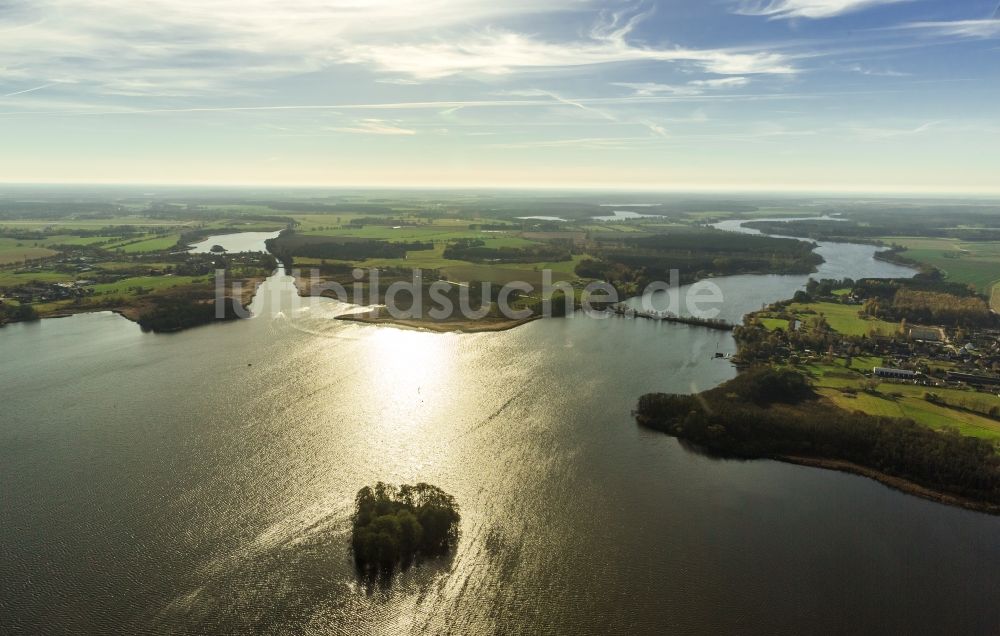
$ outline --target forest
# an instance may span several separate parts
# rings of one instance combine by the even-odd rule
[[[443,257],[447,259],[461,260],[473,262],[517,263],[549,262],[566,261],[571,259],[571,251],[568,245],[562,245],[558,243],[547,243],[521,247],[486,247],[484,241],[477,239],[462,239],[450,243],[443,251]]]
[[[433,243],[416,241],[406,242],[395,242],[347,237],[336,237],[312,235],[303,235],[290,230],[284,230],[279,237],[266,241],[268,250],[280,260],[287,263],[295,257],[300,257],[349,261],[361,261],[378,258],[388,259],[405,258],[408,251],[428,250],[433,248]]]
[[[680,283],[688,283],[712,275],[726,275],[750,273],[797,274],[811,273],[823,259],[813,251],[815,244],[796,240],[746,235],[712,230],[686,230],[686,231],[628,238],[600,242],[597,249],[591,251],[596,258],[585,259],[575,268],[578,276],[608,281],[617,287],[628,287],[629,282],[640,288],[653,281],[670,281],[672,270],[677,270]]]
[[[909,420],[874,416],[838,409],[814,394],[806,377],[795,370],[756,366],[717,388],[695,395],[645,394],[640,399],[634,416],[640,425],[673,435],[711,454],[725,457],[752,458],[779,458],[792,456],[848,462],[940,492],[978,502],[995,511],[1000,510],[1000,456],[992,444],[980,439],[962,436],[953,431],[934,431]]]
[[[912,206],[898,204],[844,206],[824,211],[838,214],[837,220],[751,221],[745,225],[767,233],[795,236],[826,241],[863,242],[881,237],[904,237],[923,236],[939,238],[951,238],[969,241],[1000,241],[1000,230],[996,225],[996,218],[1000,211],[996,205],[984,204],[943,204]]]
[[[151,308],[141,313],[136,321],[143,330],[157,332],[172,332],[206,324],[218,320],[231,320],[240,318],[229,299],[224,303],[223,317],[219,318],[211,293],[205,293],[203,298],[174,295],[150,297]]]
[[[380,482],[371,487],[367,486],[359,490],[355,498],[355,509],[352,518],[352,548],[356,565],[359,571],[365,573],[375,572],[390,573],[398,566],[406,568],[418,557],[436,557],[447,553],[458,539],[460,515],[458,505],[454,498],[436,486],[424,483],[396,486]]]
[[[970,327],[984,327],[994,325],[996,318],[985,299],[977,295],[967,287],[958,284],[916,279],[912,280],[873,280],[861,280],[853,292],[866,298],[861,312],[865,315],[889,321],[905,321],[912,323]]]
[[[32,306],[27,304],[13,304],[9,302],[0,302],[0,327],[8,322],[27,321],[37,319],[37,314]]]

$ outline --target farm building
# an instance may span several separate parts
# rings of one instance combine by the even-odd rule
[[[873,370],[874,375],[878,377],[897,379],[914,379],[917,374],[913,371],[909,370],[884,367],[875,367]]]
[[[943,335],[940,328],[934,327],[914,326],[909,329],[909,337],[913,339],[922,340],[930,342],[941,342],[943,339]]]

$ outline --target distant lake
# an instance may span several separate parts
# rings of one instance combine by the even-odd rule
[[[559,217],[553,216],[524,216],[522,217],[515,217],[521,220],[538,220],[556,222],[567,222],[567,220]]]
[[[785,223],[799,221],[820,221],[843,222],[847,221],[843,217],[826,215],[821,216],[793,217],[761,218],[726,220],[711,224],[712,228],[728,231],[756,235],[764,234],[761,230],[752,227],[748,227],[744,224],[752,222],[764,222]],[[800,237],[784,237],[787,238],[794,238],[798,240],[811,240]],[[850,245],[843,243],[830,244],[833,245]]]
[[[175,334],[151,334],[107,311],[0,328],[0,582],[3,633],[536,634],[988,634],[1000,627],[1000,519],[910,497],[862,477],[769,461],[722,461],[698,455],[666,435],[639,428],[630,414],[640,394],[652,391],[691,392],[710,388],[736,375],[733,366],[713,355],[736,351],[731,334],[682,325],[620,318],[539,320],[507,332],[459,335],[367,326],[330,319],[349,307],[327,299],[308,299],[292,311],[293,279],[279,271],[260,287],[251,320],[205,326]],[[462,508],[462,534],[453,556],[421,565],[372,590],[358,583],[349,552],[349,518],[356,489],[376,481],[434,483],[455,496]],[[731,320],[803,288],[809,276],[752,275],[712,279],[724,292],[723,317]],[[874,246],[822,244],[819,249],[827,260],[815,277],[908,276],[914,271],[872,259]]]
[[[209,253],[214,245],[219,245],[231,253],[257,251],[267,251],[265,241],[272,238],[276,238],[280,232],[238,232],[240,233],[221,234],[209,237],[192,245],[190,251],[194,253]]]
[[[611,215],[607,215],[591,217],[593,220],[606,222],[611,221],[621,221],[645,218],[664,218],[664,215],[648,214],[641,214],[633,211],[615,210]]]
[[[663,204],[657,203],[601,203],[600,206],[603,207],[658,207]]]

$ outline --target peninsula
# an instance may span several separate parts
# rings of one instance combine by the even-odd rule
[[[945,282],[934,276],[919,276],[913,280],[813,281],[791,301],[781,302],[749,315],[734,332],[739,349],[735,359],[744,370],[733,380],[697,395],[648,394],[641,397],[634,415],[640,425],[668,433],[705,452],[726,457],[776,459],[864,475],[901,490],[935,501],[1000,514],[1000,399],[994,390],[1000,385],[997,317],[988,311],[986,299],[965,287]]]

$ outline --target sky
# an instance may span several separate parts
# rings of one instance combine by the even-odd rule
[[[1000,193],[1000,7],[995,0],[423,0],[0,0],[0,182],[472,187],[557,187],[686,190]]]

